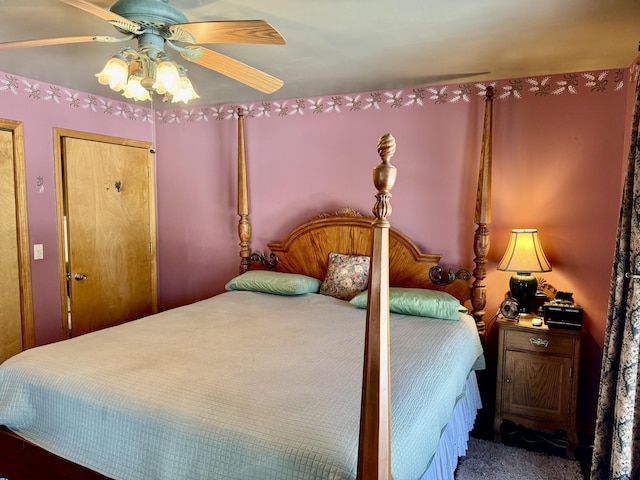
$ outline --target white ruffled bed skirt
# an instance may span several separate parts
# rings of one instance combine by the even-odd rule
[[[428,469],[420,480],[453,480],[459,457],[465,456],[468,445],[469,433],[473,428],[478,409],[482,406],[476,375],[474,370],[467,379],[465,396],[458,401],[455,408],[451,419],[445,428],[440,440],[439,447],[434,456]]]

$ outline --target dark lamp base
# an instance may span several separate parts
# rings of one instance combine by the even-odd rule
[[[529,273],[522,273],[518,272],[513,275],[510,280],[510,291],[511,295],[518,303],[518,311],[521,313],[529,313],[531,310],[531,306],[537,290],[537,281],[535,277]]]

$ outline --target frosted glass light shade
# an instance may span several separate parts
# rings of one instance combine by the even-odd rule
[[[195,91],[189,79],[185,76],[180,78],[178,91],[174,94],[172,99],[172,103],[175,103],[181,101],[186,104],[189,100],[199,97]]]
[[[129,65],[122,59],[116,56],[108,61],[102,71],[95,75],[97,78],[99,83],[103,85],[109,85],[110,88],[115,91],[121,91],[126,87],[129,70]]]
[[[123,95],[127,98],[133,98],[134,100],[141,101],[151,100],[150,94],[148,90],[142,86],[141,81],[142,81],[142,77],[132,75],[129,78],[126,86],[123,91]]]
[[[162,95],[168,92],[172,95],[174,95],[178,92],[180,80],[180,74],[175,64],[170,61],[162,61],[157,65],[156,76],[156,80],[152,87],[157,93]]]

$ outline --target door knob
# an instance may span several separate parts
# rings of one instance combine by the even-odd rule
[[[85,274],[77,273],[76,273],[74,277],[76,281],[82,281],[86,280],[87,276]]]

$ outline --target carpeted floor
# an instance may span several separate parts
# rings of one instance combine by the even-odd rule
[[[526,450],[472,437],[471,436],[466,457],[460,459],[459,465],[454,480],[474,480],[478,479],[505,480],[583,480],[580,462],[570,460],[556,456]]]

